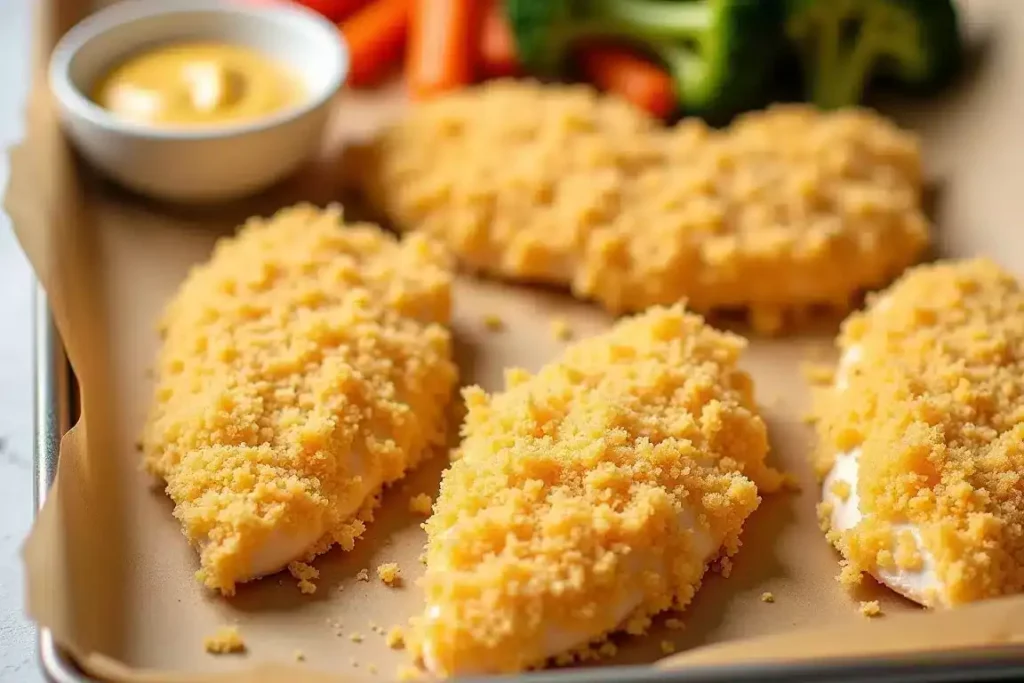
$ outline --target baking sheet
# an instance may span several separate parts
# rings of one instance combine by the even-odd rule
[[[383,511],[352,553],[332,552],[315,563],[321,572],[317,594],[303,597],[287,575],[247,585],[230,601],[208,594],[192,577],[197,562],[170,514],[171,504],[139,469],[135,444],[151,396],[148,370],[156,349],[155,318],[191,264],[206,257],[213,242],[251,214],[265,214],[302,198],[322,203],[345,198],[345,142],[366,134],[400,109],[396,93],[342,93],[322,157],[293,180],[252,201],[202,212],[154,205],[112,187],[79,168],[60,135],[40,70],[55,39],[91,8],[83,0],[40,2],[35,89],[30,100],[26,141],[13,153],[7,206],[20,240],[39,274],[81,385],[82,421],[64,440],[56,483],[25,547],[29,611],[94,674],[118,680],[191,680],[258,666],[262,680],[293,680],[298,666],[308,681],[313,669],[335,674],[326,680],[388,680],[406,656],[388,649],[371,627],[402,623],[421,608],[415,580],[424,535],[405,507],[409,495],[435,491],[445,457],[433,459],[385,497]],[[830,357],[832,327],[793,338],[753,341],[747,358],[772,438],[774,462],[796,475],[803,491],[769,496],[745,527],[744,546],[728,579],[712,574],[686,614],[684,631],[657,629],[644,638],[619,638],[620,654],[610,664],[658,662],[665,639],[683,653],[660,662],[661,667],[891,653],[921,649],[1004,644],[1024,638],[1024,599],[999,600],[945,614],[926,614],[885,590],[867,584],[858,595],[847,595],[834,580],[837,559],[818,531],[814,511],[817,493],[806,457],[813,435],[803,420],[808,396],[800,375],[801,362]],[[1024,5],[1013,0],[977,0],[967,3],[972,32],[986,39],[976,71],[961,89],[929,103],[883,103],[883,109],[925,135],[941,253],[948,255],[987,253],[1024,276],[1024,242],[1017,232],[1024,139],[1017,129],[1024,113]],[[465,278],[457,284],[454,327],[463,382],[498,388],[504,366],[538,367],[562,348],[548,330],[552,316],[566,317],[579,338],[607,327],[609,319],[595,308],[561,294]],[[248,656],[213,657],[203,652],[202,638],[236,622],[250,647]],[[357,572],[387,561],[398,561],[407,579],[400,590],[354,579]],[[879,599],[886,616],[868,622],[856,609],[860,599]],[[488,332],[483,316],[498,310],[507,324],[504,332]],[[774,604],[759,600],[765,590],[775,594]],[[236,680],[256,680],[250,672]]]

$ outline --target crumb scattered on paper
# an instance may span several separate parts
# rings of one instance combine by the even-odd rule
[[[675,630],[680,630],[684,628],[684,623],[681,619],[672,617],[665,620],[665,626],[670,629]]]
[[[798,478],[794,475],[788,472],[782,474],[781,489],[796,493],[802,492],[802,488]]]
[[[378,672],[378,668],[375,664],[370,664],[367,668],[368,672],[372,675],[376,675]]]
[[[660,643],[660,648],[662,653],[667,655],[673,653],[676,649],[675,644],[668,640],[662,640]]]
[[[401,583],[400,568],[398,564],[394,562],[391,562],[382,564],[377,567],[377,574],[381,581],[390,587],[398,586]]]
[[[409,510],[411,512],[425,516],[429,516],[432,510],[433,498],[428,494],[422,493],[412,497],[409,501]]]
[[[806,380],[812,384],[819,385],[827,385],[832,383],[834,379],[834,367],[827,364],[815,362],[806,362],[801,364],[800,369]]]
[[[504,322],[500,317],[495,314],[489,314],[484,316],[483,322],[486,328],[491,331],[494,332],[502,331],[505,326]]]
[[[868,617],[873,617],[882,616],[883,612],[879,603],[876,599],[875,601],[861,601],[860,606],[860,611],[863,616]]]
[[[402,627],[395,625],[389,629],[386,635],[386,643],[389,648],[394,649],[400,649],[404,648],[405,642],[405,635]]]
[[[560,341],[569,341],[573,336],[573,331],[567,320],[561,317],[556,317],[551,322],[551,332],[555,340]]]
[[[354,643],[361,643],[363,640],[363,636],[357,632],[350,635],[350,640]]]
[[[204,639],[204,647],[207,652],[213,654],[219,654],[242,653],[246,652],[246,645],[237,627],[233,626],[222,626],[215,634]]]
[[[369,573],[367,569],[362,569],[356,574],[356,579],[362,581],[369,581]]]
[[[290,562],[288,566],[289,573],[298,580],[298,586],[300,591],[304,594],[312,594],[316,592],[316,586],[314,581],[319,578],[319,571],[311,565],[301,562]]]
[[[294,653],[294,658],[296,662],[303,662],[307,659],[305,653],[301,650],[296,650]]]
[[[409,665],[402,665],[397,668],[396,674],[397,680],[402,682],[411,681],[417,681],[422,680],[422,672],[418,669]]]
[[[772,592],[763,592],[760,597],[761,601],[767,603],[775,603],[775,598]]]

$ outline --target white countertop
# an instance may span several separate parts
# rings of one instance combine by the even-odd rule
[[[0,336],[0,682],[35,683],[44,680],[37,664],[35,629],[24,616],[22,571],[20,548],[33,518],[32,415],[32,294],[34,280],[31,269],[11,232],[8,217],[0,212],[0,326],[3,332]],[[0,148],[5,149],[20,138],[23,127],[22,112],[28,85],[30,0],[0,0],[0,113]],[[9,175],[5,153],[0,164],[0,187],[5,187]]]

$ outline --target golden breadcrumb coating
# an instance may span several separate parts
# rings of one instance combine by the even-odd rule
[[[409,511],[418,514],[428,517],[432,510],[433,500],[430,494],[422,493],[414,496],[409,500]]]
[[[426,615],[416,622],[410,644],[432,670],[441,673],[517,671],[621,629],[641,634],[655,613],[689,604],[708,563],[719,554],[735,554],[744,520],[759,504],[758,486],[770,491],[779,487],[781,475],[766,465],[766,426],[756,412],[751,378],[736,366],[745,340],[707,327],[700,318],[675,305],[618,322],[608,333],[570,345],[561,357],[533,375],[517,368],[506,371],[506,391],[489,395],[476,386],[463,390],[468,410],[457,458],[445,473],[433,515],[427,522],[427,569],[422,583],[427,603]],[[597,654],[577,651],[565,661]],[[553,647],[547,637],[567,642]]]
[[[846,357],[857,359],[841,371],[836,387],[820,391],[816,402],[820,442],[815,465],[822,477],[834,469],[840,455],[859,451],[859,471],[854,488],[826,491],[832,496],[819,511],[823,526],[847,560],[842,579],[854,583],[862,572],[930,576],[926,589],[904,589],[890,581],[882,581],[928,606],[948,606],[1024,590],[1024,292],[1019,281],[989,260],[977,259],[921,266],[909,271],[865,311],[854,314],[844,323],[839,343]],[[860,522],[843,532],[832,528],[833,511],[855,495],[859,498]]]
[[[246,650],[246,644],[237,627],[233,626],[225,626],[218,629],[215,634],[204,639],[204,647],[207,652],[213,654],[221,654],[244,653]]]
[[[521,81],[495,81],[418,105],[359,153],[360,181],[372,203],[402,230],[421,230],[442,239],[468,268],[511,279],[570,286],[577,297],[595,300],[614,313],[685,301],[695,310],[746,308],[755,327],[770,333],[815,305],[846,311],[858,290],[883,285],[917,259],[929,242],[929,229],[921,208],[922,163],[917,139],[871,111],[855,110],[822,113],[808,105],[784,105],[743,115],[727,129],[716,130],[693,118],[667,129],[627,103],[580,85],[557,86]]]
[[[273,571],[291,560],[307,561],[337,543],[348,551],[363,532],[381,486],[397,480],[445,438],[446,409],[456,382],[449,330],[451,273],[445,252],[422,235],[398,241],[372,224],[344,224],[340,209],[298,205],[267,219],[251,218],[235,237],[219,241],[208,263],[195,267],[166,309],[162,325],[164,341],[157,360],[155,400],[146,424],[143,440],[147,469],[164,478],[185,535],[201,554],[200,579],[210,588],[231,594],[237,582],[253,578],[253,563],[261,554],[314,533]]]
[[[400,566],[396,563],[392,562],[382,564],[377,567],[377,572],[378,576],[382,582],[389,586],[395,586],[401,583]]]

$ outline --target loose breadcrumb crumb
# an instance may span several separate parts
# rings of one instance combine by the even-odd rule
[[[573,336],[573,331],[566,319],[559,317],[551,320],[551,333],[556,341],[569,341]]]
[[[429,494],[421,493],[409,499],[409,510],[411,512],[425,516],[429,516],[432,510],[433,500]]]
[[[237,627],[235,626],[222,626],[215,634],[204,639],[204,648],[208,653],[215,654],[244,653],[246,650],[246,645]]]
[[[360,581],[369,581],[369,573],[368,569],[360,569],[355,578]]]
[[[418,681],[423,680],[424,673],[418,668],[408,665],[400,665],[396,671],[396,676],[397,680],[402,682],[411,681]]]
[[[405,633],[401,626],[394,625],[387,632],[385,641],[387,646],[392,649],[402,649],[405,645]]]
[[[316,592],[316,585],[312,582],[319,577],[319,571],[315,568],[308,564],[300,562],[290,562],[288,566],[289,573],[298,580],[298,587],[303,594],[312,594]]]
[[[729,578],[731,574],[733,567],[732,560],[728,557],[723,557],[719,559],[718,566],[719,572],[723,578]]]
[[[665,626],[670,629],[675,630],[681,630],[685,628],[685,623],[681,619],[672,617],[665,620]]]
[[[364,638],[360,633],[356,632],[350,635],[351,642],[355,643],[359,643],[363,642]]]
[[[883,613],[880,605],[878,601],[862,601],[860,604],[860,610],[861,614],[867,617],[873,617],[882,616]]]
[[[232,237],[219,240],[209,261],[194,268],[163,312],[154,399],[142,436],[146,469],[164,479],[185,536],[200,551],[199,579],[209,588],[231,595],[237,583],[278,570],[291,561],[307,562],[337,544],[348,552],[364,532],[381,487],[398,480],[446,438],[448,409],[457,378],[449,329],[452,276],[450,258],[440,245],[413,235],[399,241],[375,225],[344,222],[341,209],[299,205],[280,211],[270,219],[252,218]],[[292,551],[280,559],[272,555],[276,544]],[[254,557],[268,557],[259,568],[251,565]]]
[[[350,662],[350,666],[354,668],[358,668],[359,666],[359,662],[354,657],[350,657],[349,662]]]
[[[504,330],[505,324],[503,320],[496,314],[486,314],[483,320],[485,326],[489,331],[496,332]]]
[[[772,592],[763,592],[760,598],[762,602],[769,603],[775,603],[775,598]]]
[[[373,664],[369,664],[367,668],[369,674],[374,675],[378,674],[378,668],[377,666]]]
[[[515,368],[506,371],[505,391],[489,394],[474,386],[463,390],[468,408],[459,455],[444,474],[433,515],[426,521],[428,561],[423,586],[428,609],[409,641],[415,655],[428,643],[433,672],[457,676],[464,671],[510,672],[538,664],[560,653],[547,651],[543,636],[549,629],[589,643],[618,628],[635,635],[646,632],[654,614],[688,605],[712,556],[735,554],[745,518],[760,504],[759,491],[778,491],[782,476],[766,465],[767,433],[754,402],[752,379],[737,366],[745,341],[709,327],[678,305],[619,321],[609,332],[571,345],[560,358],[533,374]],[[592,644],[569,654],[574,658],[599,656]],[[542,626],[531,625],[535,615],[545,615]],[[621,604],[634,606],[623,619]]]
[[[835,370],[833,366],[827,364],[816,362],[807,362],[800,365],[801,371],[807,381],[812,384],[819,385],[828,385],[834,380]]]
[[[400,568],[398,564],[393,562],[381,564],[377,568],[377,575],[383,583],[391,587],[397,586],[401,583]]]
[[[798,493],[802,491],[802,487],[796,475],[788,472],[783,473],[781,489],[795,493]]]
[[[660,649],[662,653],[667,655],[675,652],[676,648],[675,644],[671,641],[667,640],[662,640],[660,643]]]
[[[307,659],[305,653],[301,650],[296,650],[294,653],[294,658],[296,662],[303,662]]]

